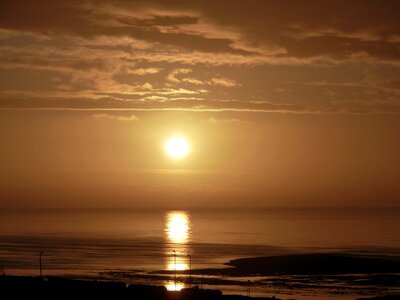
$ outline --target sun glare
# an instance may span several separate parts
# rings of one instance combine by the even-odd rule
[[[184,284],[180,282],[175,282],[177,283],[172,282],[168,282],[166,285],[167,290],[170,291],[179,291],[183,289],[184,288]]]
[[[170,212],[167,217],[167,226],[166,231],[170,242],[179,244],[183,244],[187,242],[189,237],[189,222],[187,214],[184,212]]]
[[[187,156],[189,152],[190,148],[188,141],[184,138],[179,136],[174,136],[167,140],[167,141],[165,145],[165,150],[169,157],[176,159],[181,159]]]

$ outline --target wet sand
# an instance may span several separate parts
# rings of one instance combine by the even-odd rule
[[[354,255],[339,253],[314,253],[310,254],[297,254],[235,259],[226,263],[224,268],[194,269],[190,273],[199,283],[218,286],[221,288],[225,285],[233,285],[245,287],[247,280],[251,280],[252,290],[269,288],[269,295],[276,289],[280,289],[282,294],[289,294],[298,295],[311,292],[316,295],[347,296],[352,298],[365,297],[400,293],[400,258],[392,256],[376,256]],[[177,271],[183,280],[187,279],[189,271]],[[161,274],[172,275],[172,271],[160,271]],[[320,299],[316,296],[315,299]]]
[[[199,268],[190,270],[178,271],[170,270],[149,271],[132,269],[122,270],[106,270],[89,277],[77,275],[69,275],[74,279],[85,279],[77,282],[95,282],[100,279],[103,287],[116,281],[125,286],[128,283],[132,283],[131,289],[135,286],[164,285],[175,280],[183,287],[188,287],[193,285],[222,290],[226,293],[234,293],[244,295],[250,279],[252,295],[269,296],[275,295],[285,299],[307,299],[300,297],[310,293],[316,295],[315,299],[325,299],[318,295],[346,296],[346,299],[366,298],[374,296],[400,293],[400,256],[366,255],[353,255],[341,253],[309,253],[258,257],[234,259],[225,263],[225,267],[215,268]],[[4,282],[5,278],[18,278],[18,285],[29,288],[38,278],[33,277],[8,277],[4,276],[0,279]],[[60,277],[69,278],[63,275],[56,277],[49,277],[49,282],[55,287],[55,279],[60,284]],[[84,286],[71,281],[66,285]],[[49,275],[52,269],[46,269],[44,274]],[[20,278],[30,278],[27,282]]]
[[[232,260],[226,264],[230,268],[193,270],[193,273],[204,274],[222,274],[232,276],[269,275],[278,274],[303,275],[320,275],[345,274],[400,273],[400,257],[365,257],[345,254],[329,253],[322,253],[320,254],[298,254],[249,258],[245,258]]]
[[[91,299],[136,299],[159,300],[244,300],[248,299],[263,300],[278,300],[281,298],[273,297],[254,297],[239,295],[224,295],[220,290],[214,289],[204,289],[197,287],[183,289],[180,291],[169,291],[163,286],[136,284],[132,284],[128,285],[123,282],[115,282],[91,280],[68,279],[59,277],[50,277],[46,278],[21,276],[0,276],[0,294],[16,299],[22,298],[41,299],[55,299],[80,298],[87,297]],[[357,298],[357,300],[396,300],[400,299],[400,295],[382,295],[384,296]],[[296,299],[296,295],[292,295],[291,299]]]

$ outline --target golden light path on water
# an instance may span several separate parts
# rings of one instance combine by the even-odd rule
[[[171,291],[178,291],[185,287],[184,283],[177,281],[177,276],[176,272],[181,271],[188,270],[190,266],[190,250],[187,244],[190,238],[190,222],[188,213],[181,211],[171,211],[166,214],[166,223],[165,230],[167,242],[171,246],[167,249],[166,258],[167,258],[166,265],[166,270],[175,271],[174,276],[174,281],[169,281],[165,283],[166,288]]]
[[[167,229],[166,229],[168,236],[169,241],[172,243],[183,244],[187,243],[188,239],[189,231],[189,222],[187,213],[183,212],[169,212],[167,215]]]
[[[184,288],[184,284],[180,282],[177,282],[176,284],[173,282],[168,282],[165,284],[165,288],[166,287],[168,291],[179,291],[183,289]]]

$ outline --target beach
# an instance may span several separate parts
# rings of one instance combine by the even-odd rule
[[[25,297],[47,299],[74,297],[85,297],[101,299],[140,299],[163,300],[181,299],[184,300],[243,300],[247,299],[264,300],[280,300],[277,296],[268,297],[250,297],[251,290],[248,290],[247,295],[227,295],[216,289],[204,289],[197,286],[183,289],[179,291],[169,291],[165,286],[131,284],[127,284],[123,282],[119,282],[69,279],[58,277],[44,277],[0,276],[0,292],[4,295],[12,296],[14,298],[18,298]],[[357,300],[396,300],[400,299],[400,294],[392,294],[388,295],[364,298],[357,298]],[[297,299],[295,295],[292,299]]]
[[[37,276],[39,272],[39,253],[43,252],[42,259],[43,275],[88,280],[120,281],[129,284],[153,284],[163,286],[170,290],[180,290],[194,285],[221,290],[226,294],[246,295],[250,279],[251,295],[256,296],[290,298],[296,294],[296,299],[352,299],[363,296],[384,295],[388,292],[397,293],[399,284],[398,269],[399,248],[397,211],[369,211],[354,213],[346,210],[276,211],[272,210],[260,211],[220,211],[216,210],[166,211],[137,210],[125,211],[74,210],[66,211],[47,211],[3,213],[4,217],[0,219],[0,263],[5,274],[17,276]],[[280,235],[273,233],[280,228]]]

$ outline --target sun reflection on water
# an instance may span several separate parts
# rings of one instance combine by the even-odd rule
[[[178,255],[177,253],[176,257],[177,258],[169,256],[167,262],[167,270],[173,271],[174,270],[179,271],[183,271],[188,270],[188,264],[187,257],[185,256],[183,257]],[[176,263],[175,264],[175,259],[176,259]]]
[[[180,244],[184,244],[188,242],[189,234],[189,220],[187,212],[169,212],[167,215],[167,226],[166,231],[170,242]]]
[[[173,282],[168,282],[165,284],[165,288],[166,287],[168,291],[179,291],[183,289],[184,288],[184,284],[180,282],[177,282],[176,284]]]
[[[190,269],[191,265],[190,261],[191,257],[189,254],[190,250],[188,243],[190,239],[190,231],[191,233],[189,214],[183,211],[170,211],[166,215],[165,235],[166,233],[167,246],[165,250],[166,264],[166,269],[173,272],[174,280],[165,282],[165,287],[170,291],[179,291],[185,287],[183,283],[178,281],[177,274],[181,271],[185,271]],[[188,276],[180,274],[179,277]]]

